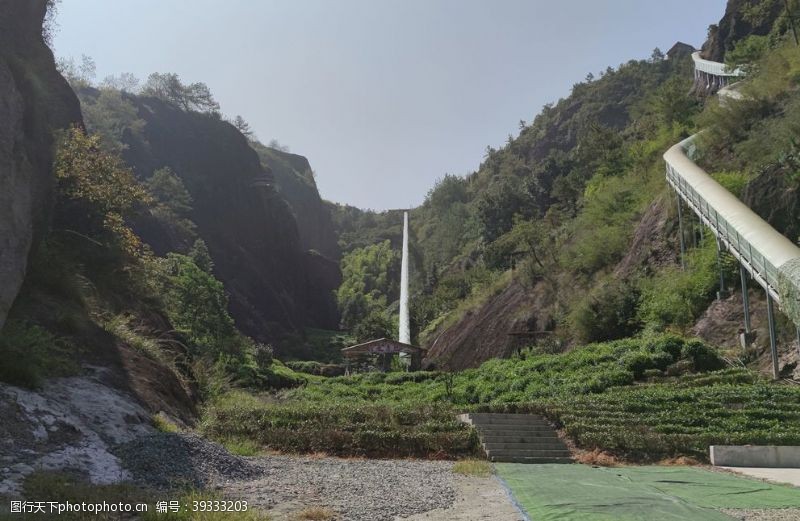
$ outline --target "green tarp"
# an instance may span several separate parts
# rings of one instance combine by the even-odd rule
[[[533,521],[578,521],[687,520],[729,521],[733,518],[714,510],[720,508],[751,509],[800,507],[800,490],[789,486],[773,485],[754,480],[697,468],[648,466],[606,468],[575,464],[569,465],[534,465],[498,463],[496,467],[498,475],[505,481],[517,501]]]

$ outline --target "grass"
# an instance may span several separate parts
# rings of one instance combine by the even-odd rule
[[[175,433],[180,432],[181,429],[174,423],[168,419],[165,415],[161,414],[154,414],[151,418],[153,425],[158,431],[166,433]]]
[[[244,438],[229,438],[221,439],[221,443],[230,453],[241,456],[256,456],[262,453],[260,445],[252,440]]]
[[[464,459],[454,463],[453,468],[453,472],[466,476],[483,477],[488,477],[492,475],[492,465],[488,461],[476,459]]]

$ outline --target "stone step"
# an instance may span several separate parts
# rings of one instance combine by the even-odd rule
[[[485,450],[512,450],[529,449],[552,450],[568,450],[565,444],[559,440],[545,441],[535,440],[537,441],[525,442],[483,442],[482,445]]]
[[[546,419],[538,415],[516,414],[469,414],[468,417],[474,422],[484,423],[491,422],[515,422],[519,421],[528,422],[534,421],[535,422],[542,422],[547,423]]]
[[[490,461],[529,463],[567,463],[572,462],[569,450],[546,419],[538,415],[524,414],[510,414],[475,413],[462,415],[461,419],[470,423],[476,428],[483,448]]]
[[[574,463],[570,457],[491,457],[489,461],[496,462],[518,463],[529,464],[548,464],[552,463],[565,464]]]
[[[514,418],[487,418],[485,419],[469,417],[470,421],[474,424],[481,425],[542,425],[550,426],[550,423],[541,418],[524,416],[526,417]]]
[[[490,458],[493,457],[570,457],[570,452],[566,449],[553,450],[525,449],[516,449],[512,450],[491,450],[485,451]]]
[[[539,441],[545,442],[548,441],[554,441],[558,439],[557,433],[551,431],[548,433],[532,433],[528,432],[524,433],[510,433],[500,432],[489,434],[479,432],[479,437],[484,443],[489,442],[500,442],[523,443]]]
[[[555,431],[550,427],[521,427],[515,426],[511,427],[501,426],[493,426],[477,425],[476,427],[479,433],[487,435],[487,436],[499,434],[512,435],[530,435],[535,436],[541,434],[554,433]]]

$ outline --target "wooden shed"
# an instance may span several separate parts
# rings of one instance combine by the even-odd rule
[[[420,347],[386,338],[382,338],[344,348],[341,351],[348,364],[366,359],[378,357],[378,366],[384,371],[388,371],[391,367],[391,362],[394,355],[404,354],[410,357],[410,370],[415,371],[420,369],[422,359],[426,353],[426,349]]]

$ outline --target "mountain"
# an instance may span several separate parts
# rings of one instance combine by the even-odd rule
[[[721,22],[711,30],[703,55],[716,60],[727,58],[753,63],[774,56],[763,70],[761,87],[772,94],[732,115],[714,101],[690,97],[694,66],[685,45],[668,58],[656,49],[648,60],[632,60],[575,84],[569,96],[543,108],[531,123],[520,121],[520,132],[498,149],[489,147],[480,168],[464,177],[446,175],[431,189],[423,205],[412,210],[411,223],[419,256],[413,267],[413,325],[417,342],[428,348],[428,366],[456,370],[478,365],[489,358],[506,357],[527,346],[545,352],[559,352],[580,344],[669,329],[735,343],[740,320],[721,320],[720,316],[736,316],[736,302],[724,303],[724,314],[715,298],[720,278],[715,245],[692,223],[688,270],[681,270],[674,198],[664,181],[663,150],[700,129],[711,127],[710,137],[725,133],[716,143],[734,144],[709,150],[707,168],[726,183],[738,185],[745,201],[790,237],[797,235],[794,169],[797,145],[785,140],[793,133],[788,113],[794,115],[791,76],[779,72],[793,63],[781,49],[789,27],[780,2],[730,1]],[[344,252],[398,237],[393,215],[339,207],[333,217]],[[722,271],[728,286],[739,278],[734,261],[722,254]],[[755,129],[771,128],[768,141]],[[768,335],[762,330],[757,344],[762,347]]]
[[[752,35],[765,36],[772,32],[775,23],[782,17],[785,6],[783,0],[763,0],[756,2],[749,0],[729,0],[724,14],[718,23],[709,27],[708,38],[702,48],[702,54],[704,58],[713,61],[724,62],[726,53],[734,48],[735,44]],[[786,20],[781,20],[782,24],[786,24]]]
[[[275,174],[263,166],[246,138],[233,126],[212,113],[183,110],[158,98],[125,94],[123,100],[132,104],[138,117],[143,123],[138,131],[123,132],[123,158],[141,180],[148,180],[155,171],[167,167],[181,179],[192,200],[189,217],[196,226],[196,234],[205,241],[215,265],[214,271],[230,295],[230,311],[241,331],[257,340],[275,343],[280,352],[280,341],[286,334],[302,334],[304,327],[335,329],[338,325],[338,316],[332,294],[340,279],[336,262],[305,248],[292,208],[275,186]],[[134,227],[157,254],[186,250],[185,241],[174,238],[156,219],[144,218]],[[309,212],[314,208],[314,196],[320,200],[313,184],[297,199],[307,195]],[[319,245],[328,250],[324,241],[325,228],[320,228],[316,239],[306,237],[307,244]],[[297,156],[276,153],[274,157],[302,167]],[[99,93],[90,90],[82,93],[85,106]],[[320,214],[325,209],[319,201]]]
[[[42,26],[48,4],[47,0],[33,0],[22,2],[11,0],[0,0],[0,329],[23,281],[29,254],[40,238],[48,222],[53,183],[52,169],[54,132],[82,121],[77,98],[67,83],[56,70],[53,55],[42,36]]]
[[[271,171],[280,195],[286,200],[290,207],[297,225],[302,248],[308,250],[314,250],[330,259],[338,260],[340,253],[330,211],[321,198],[316,184],[315,175],[307,158],[303,156],[264,146],[259,142],[251,140],[251,146],[256,150],[263,165]]]

